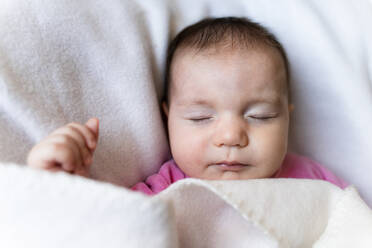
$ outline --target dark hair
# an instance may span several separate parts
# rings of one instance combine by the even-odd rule
[[[168,104],[169,98],[169,93],[171,64],[176,50],[182,48],[192,48],[199,51],[216,46],[227,46],[234,47],[234,46],[250,48],[257,46],[263,45],[277,49],[280,53],[284,61],[287,79],[287,85],[288,99],[290,99],[289,82],[289,67],[287,57],[283,47],[274,36],[265,28],[259,24],[251,21],[247,18],[229,17],[224,17],[222,18],[207,18],[187,27],[177,34],[175,38],[170,43],[168,47],[166,64],[165,79],[165,90],[164,99]]]

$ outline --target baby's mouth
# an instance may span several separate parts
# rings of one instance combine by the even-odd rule
[[[225,171],[238,171],[249,166],[248,164],[244,164],[236,161],[222,161],[220,162],[214,163],[213,166],[217,167],[222,170]]]

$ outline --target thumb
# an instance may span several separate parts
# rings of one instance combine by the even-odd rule
[[[88,120],[85,124],[89,129],[89,130],[93,132],[96,138],[98,139],[99,133],[99,122],[98,118],[92,118]]]

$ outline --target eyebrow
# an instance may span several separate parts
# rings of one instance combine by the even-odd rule
[[[277,96],[273,97],[267,98],[258,98],[252,99],[246,102],[245,105],[250,106],[258,104],[275,104],[273,105],[279,104],[282,102],[281,97]],[[192,99],[189,101],[180,101],[176,103],[176,105],[181,106],[189,107],[196,106],[213,107],[213,105],[209,102],[203,99],[195,98],[196,99]]]
[[[249,105],[258,104],[258,103],[262,103],[277,104],[281,102],[281,97],[279,96],[275,96],[273,97],[263,98],[259,98],[253,99],[249,101],[248,102]]]
[[[208,101],[201,99],[191,99],[191,101],[183,101],[177,102],[177,105],[182,106],[180,105],[195,106],[201,106],[199,105],[211,107],[212,105]]]

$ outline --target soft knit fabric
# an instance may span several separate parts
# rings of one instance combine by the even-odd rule
[[[336,176],[328,169],[316,162],[306,157],[298,155],[292,153],[288,153],[285,158],[281,167],[273,176],[273,178],[291,178],[314,179],[324,180],[332,183],[343,189],[348,185],[346,182]],[[168,186],[177,181],[188,177],[176,164],[173,159],[171,159],[162,165],[158,173],[150,176],[143,182],[139,182],[132,187],[133,190],[142,192],[148,195],[153,195],[158,193],[167,188]]]

